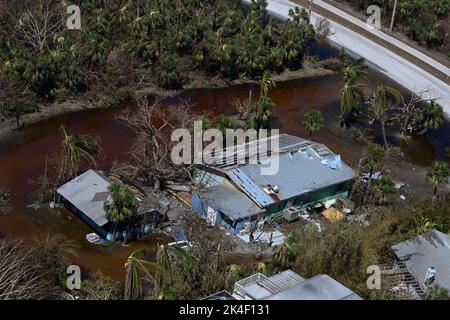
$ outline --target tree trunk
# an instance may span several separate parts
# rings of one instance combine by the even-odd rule
[[[370,193],[370,189],[372,181],[373,169],[371,169],[369,173],[369,175],[367,183],[366,188],[363,195],[362,204],[363,206],[366,203]]]
[[[311,137],[313,133],[312,130],[309,130],[309,137]]]
[[[115,223],[115,224],[112,235],[112,241],[116,241],[116,236],[118,227],[118,223]]]
[[[388,144],[386,134],[385,124],[384,120],[381,120],[382,133],[383,137],[384,145],[386,150],[388,148]]]

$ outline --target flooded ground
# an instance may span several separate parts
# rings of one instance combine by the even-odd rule
[[[89,271],[94,273],[98,270],[119,280],[124,278],[123,264],[130,252],[137,248],[146,248],[151,252],[156,251],[156,244],[169,241],[168,237],[161,235],[152,235],[145,240],[126,248],[119,245],[101,246],[89,244],[83,237],[91,231],[75,217],[65,210],[56,211],[45,209],[35,210],[27,207],[34,187],[29,181],[43,172],[46,155],[50,155],[58,146],[61,139],[58,128],[62,123],[70,133],[95,133],[101,137],[105,157],[99,167],[108,169],[114,160],[125,159],[134,139],[132,131],[116,118],[118,114],[132,110],[133,106],[127,108],[84,112],[61,116],[27,127],[22,132],[17,132],[0,142],[0,186],[5,187],[13,193],[11,215],[0,216],[0,237],[9,235],[31,239],[47,234],[62,233],[69,238],[78,241],[82,246],[78,263]],[[273,127],[278,128],[284,133],[307,137],[307,133],[302,126],[302,119],[305,112],[313,108],[321,108],[327,123],[327,127],[314,134],[313,139],[326,144],[334,151],[341,154],[349,164],[356,165],[355,155],[361,155],[361,146],[345,143],[335,137],[329,129],[336,124],[339,111],[339,101],[343,83],[340,74],[314,79],[307,79],[277,84],[277,88],[270,92],[270,96],[277,105]],[[404,150],[408,161],[419,165],[426,166],[437,160],[449,161],[445,150],[450,144],[450,124],[446,123],[440,129],[426,136],[416,137]],[[182,99],[188,99],[197,111],[207,111],[213,114],[225,113],[230,114],[234,112],[231,101],[234,97],[242,99],[248,97],[249,85],[223,89],[193,90],[183,94]],[[370,71],[369,84],[381,83],[388,84],[403,90],[375,71]],[[172,98],[166,102],[176,106],[179,98]],[[258,87],[254,85],[254,92],[259,91]]]

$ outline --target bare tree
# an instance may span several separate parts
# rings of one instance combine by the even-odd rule
[[[132,155],[134,159],[135,167],[134,178],[141,178],[146,183],[153,184],[155,189],[159,189],[164,181],[170,180],[181,181],[190,179],[190,165],[177,165],[172,161],[171,156],[172,150],[176,143],[171,141],[171,135],[174,129],[191,128],[194,120],[189,104],[185,102],[175,106],[168,106],[161,104],[159,99],[155,99],[151,104],[146,97],[137,99],[138,107],[138,111],[121,117],[136,133],[137,139],[132,151]]]
[[[411,132],[414,130],[414,114],[419,111],[424,102],[427,100],[423,98],[426,93],[428,93],[428,90],[424,90],[416,94],[412,93],[409,99],[402,97],[402,101],[400,105],[395,108],[397,115],[394,120],[399,123],[400,127],[399,131],[401,136],[404,137],[406,136],[408,131]]]
[[[11,15],[16,17],[17,24],[15,30],[15,35],[39,53],[43,53],[45,49],[48,45],[49,41],[53,40],[55,35],[63,29],[65,11],[60,1],[54,0],[26,0],[20,2],[21,11],[17,12],[9,12]],[[14,10],[15,6],[6,4],[7,10]]]
[[[16,124],[16,128],[19,130],[23,128],[25,124],[21,120],[22,115],[27,112],[27,109],[30,110],[34,109],[36,111],[39,109],[35,106],[32,106],[33,102],[31,98],[31,94],[27,87],[25,83],[12,76],[6,74],[1,76],[0,77],[0,113],[7,114],[14,117]]]
[[[20,240],[2,239],[0,242],[0,300],[21,299],[25,300],[34,299],[44,299],[61,297],[61,290],[56,289],[48,276],[48,272],[45,267],[41,264],[34,248],[27,249]]]
[[[317,21],[315,28],[316,33],[318,37],[321,41],[324,41],[329,37],[335,34],[333,33],[335,32],[331,31],[330,24],[329,20],[325,18],[321,18],[321,19]]]

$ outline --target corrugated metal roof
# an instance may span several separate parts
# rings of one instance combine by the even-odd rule
[[[239,169],[232,169],[227,172],[229,178],[249,196],[261,207],[265,207],[275,202],[269,195],[268,195],[255,183],[253,179],[248,176],[243,170]]]
[[[203,153],[196,157],[196,163],[210,164],[211,166],[225,170],[237,167],[243,164],[252,163],[256,163],[256,159],[262,160],[277,154],[281,154],[302,149],[311,148],[316,151],[320,157],[334,156],[334,153],[324,145],[298,137],[286,134],[278,135],[252,141],[239,145],[225,148],[220,159],[219,163],[214,163],[216,154]],[[273,150],[272,146],[279,146]],[[242,159],[244,159],[244,162],[238,161]],[[277,144],[274,140],[278,140]]]
[[[297,285],[306,280],[291,270],[287,270],[280,273],[270,277],[267,277],[260,273],[255,274],[251,276],[240,280],[235,283],[235,290],[238,289],[241,293],[254,299],[262,299],[272,295],[286,290],[292,287]]]
[[[57,192],[73,205],[97,224],[97,225],[102,226],[108,223],[103,206],[105,199],[105,195],[109,193],[108,188],[110,184],[102,175],[101,171],[97,172],[93,170],[89,170],[60,187]]]
[[[351,290],[327,275],[317,275],[298,284],[288,289],[264,298],[266,300],[362,300],[362,298]]]
[[[450,290],[450,236],[434,229],[417,237],[392,246],[393,251],[401,262],[403,262],[409,271],[416,279],[419,284],[425,289],[424,282],[427,269],[433,266],[436,270],[435,283],[449,290]]]
[[[296,273],[291,270],[287,270],[280,273],[265,279],[258,282],[258,284],[266,289],[273,294],[286,290],[306,280]]]
[[[234,169],[227,171],[233,181],[239,186],[259,205],[263,207],[274,201],[261,189],[267,185],[278,186],[280,191],[277,194],[280,200],[284,200],[319,189],[353,179],[358,175],[348,166],[342,162],[342,170],[334,169],[327,165],[322,163],[320,158],[310,157],[301,152],[285,154],[279,157],[279,171],[274,175],[261,175],[261,164],[250,164],[243,166],[238,169]],[[239,172],[239,177],[245,177],[245,182],[238,183],[242,179],[236,180],[236,172]],[[261,196],[262,192],[266,197]]]
[[[212,186],[205,189],[201,194],[202,201],[205,201],[205,203],[216,210],[220,209],[227,217],[234,221],[258,214],[262,211],[252,200],[229,183],[225,181],[224,183]]]

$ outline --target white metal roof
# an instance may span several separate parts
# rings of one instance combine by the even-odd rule
[[[89,170],[60,187],[57,192],[73,205],[97,224],[97,225],[102,226],[108,223],[103,206],[109,193],[108,188],[110,184],[100,171]]]
[[[450,290],[450,236],[437,230],[432,230],[419,236],[392,246],[394,252],[400,261],[404,263],[409,271],[416,279],[419,284],[424,288],[424,282],[427,269],[433,266],[436,270],[435,283],[449,290]]]

